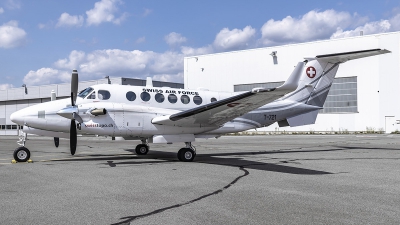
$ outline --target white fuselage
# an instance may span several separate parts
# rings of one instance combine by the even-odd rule
[[[210,103],[213,101],[230,97],[239,93],[218,92],[203,90],[193,90],[177,89],[166,87],[161,88],[120,85],[101,84],[92,86],[86,96],[81,97],[77,97],[76,104],[79,110],[79,114],[83,121],[78,127],[78,133],[83,134],[91,134],[109,136],[118,136],[134,138],[146,137],[150,137],[154,135],[187,134],[201,135],[207,133],[210,135],[218,136],[223,133],[236,132],[250,129],[256,127],[254,124],[229,122],[222,126],[201,127],[194,125],[190,127],[182,127],[158,125],[152,123],[152,119],[160,116],[169,115]],[[59,110],[71,105],[71,99],[64,99],[43,103],[25,108],[11,115],[11,120],[18,124],[28,127],[48,131],[69,133],[70,120],[56,114]],[[90,109],[105,108],[108,112],[104,115],[93,116],[89,113]],[[62,136],[59,134],[55,133],[51,136]]]

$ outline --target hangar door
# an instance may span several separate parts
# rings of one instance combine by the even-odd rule
[[[396,124],[395,117],[393,116],[385,116],[385,133],[390,133],[395,131],[395,122]]]

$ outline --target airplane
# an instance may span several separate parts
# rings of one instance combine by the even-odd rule
[[[218,92],[201,89],[195,90],[179,89],[167,87],[153,87],[151,78],[147,78],[147,83],[145,87],[135,86],[104,84],[93,85],[78,92],[78,70],[73,70],[71,80],[71,97],[66,99],[55,100],[55,93],[52,97],[52,101],[31,106],[15,112],[10,116],[11,121],[23,127],[19,132],[20,139],[17,143],[22,145],[15,149],[13,156],[17,162],[26,162],[30,157],[30,151],[25,146],[28,133],[45,136],[54,137],[55,146],[58,147],[60,137],[70,139],[70,152],[72,156],[76,153],[78,135],[91,135],[121,137],[126,140],[140,140],[141,144],[136,145],[135,152],[139,155],[146,155],[149,150],[149,143],[185,143],[185,147],[178,150],[177,157],[180,161],[188,162],[193,161],[196,155],[196,150],[192,143],[199,138],[216,138],[228,133],[234,133],[267,126],[277,122],[280,127],[289,126],[298,126],[315,123],[318,112],[322,108],[340,64],[352,60],[391,52],[387,49],[370,49],[357,51],[322,55],[306,58],[297,64],[289,77],[281,86],[274,88],[254,88],[250,91],[242,92]]]

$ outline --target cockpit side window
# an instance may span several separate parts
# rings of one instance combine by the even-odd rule
[[[96,92],[94,91],[89,95],[88,95],[87,99],[95,99],[96,97]]]
[[[109,91],[105,90],[99,90],[98,93],[98,99],[103,100],[107,100],[109,99],[111,95]]]
[[[85,89],[80,92],[79,91],[78,97],[84,98],[90,93],[93,91],[93,88],[89,87]]]

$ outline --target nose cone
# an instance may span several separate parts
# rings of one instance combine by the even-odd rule
[[[19,111],[17,111],[13,113],[10,115],[10,119],[12,122],[22,126],[24,125],[24,117],[20,109]]]

